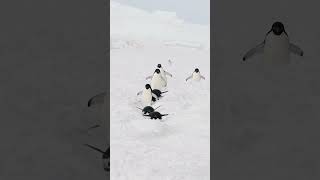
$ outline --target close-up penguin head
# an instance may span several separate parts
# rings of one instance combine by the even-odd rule
[[[275,22],[274,24],[273,22],[272,28],[273,29],[271,29],[274,34],[276,35],[280,35],[285,31],[284,26],[281,22]]]
[[[159,74],[161,72],[159,71],[161,70],[157,69],[156,68],[155,73]]]
[[[157,67],[160,68],[161,68],[161,64],[158,64]]]
[[[198,73],[199,71],[198,67],[197,69],[196,67],[195,72]]]
[[[146,84],[145,87],[147,89],[151,89],[151,88],[150,84]]]

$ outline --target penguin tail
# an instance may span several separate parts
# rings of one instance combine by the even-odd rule
[[[167,93],[169,91],[163,91],[165,92],[160,92],[163,93]]]
[[[162,114],[162,116],[166,116],[170,114]]]

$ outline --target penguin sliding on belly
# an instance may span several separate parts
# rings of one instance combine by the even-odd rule
[[[147,106],[143,108],[144,109],[137,107],[137,108],[141,110],[143,114],[149,114],[153,112],[160,107],[162,106],[158,106],[157,108],[153,108],[152,106]]]
[[[163,97],[162,94],[166,93],[169,91],[165,91],[163,92],[157,89],[153,89],[152,92],[154,94],[158,97],[157,98]]]
[[[263,53],[264,57],[265,62],[271,62],[271,64],[289,64],[290,62],[290,53],[293,53],[300,56],[303,56],[304,52],[296,45],[290,43],[288,35],[285,30],[284,25],[280,22],[274,22],[271,29],[266,35],[264,41],[255,47],[250,50],[244,55],[243,60],[244,61],[245,61],[253,56],[258,53]]]
[[[192,74],[193,75],[190,75],[187,79],[186,77],[186,81],[187,81],[192,78],[192,80],[197,81],[201,81],[199,80],[204,79],[205,81],[205,77],[203,77],[200,73],[199,69],[197,67]]]
[[[149,119],[162,119],[163,116],[167,116],[169,114],[162,114],[159,112],[156,111],[152,112],[147,115],[143,115],[143,116],[147,116],[151,118]]]

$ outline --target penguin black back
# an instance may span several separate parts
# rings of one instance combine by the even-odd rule
[[[142,109],[137,107],[137,108],[141,110],[143,110],[141,111],[145,114],[149,114],[153,112],[161,106],[158,106],[158,107],[154,109],[154,108],[150,106],[147,106]]]
[[[197,69],[196,67],[195,72],[198,73],[199,71],[198,67]]]
[[[152,92],[154,94],[158,97],[161,97],[161,93],[163,93],[161,91],[157,89],[153,89]]]
[[[162,94],[168,92],[168,91],[163,92],[157,89],[153,89],[152,92],[154,94],[158,97],[162,97]]]
[[[144,114],[150,114],[148,113],[154,112],[154,108],[150,106],[147,106],[143,108],[142,111]]]
[[[158,68],[157,70],[156,68],[155,73],[160,74],[160,70]]]
[[[163,116],[167,116],[169,114],[162,114],[159,112],[156,111],[149,113],[149,115],[143,115],[145,116],[149,116],[151,120],[152,119],[162,119]]]

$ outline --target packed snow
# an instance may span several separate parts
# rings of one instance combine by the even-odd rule
[[[110,125],[111,169],[110,178],[120,180],[173,180],[177,179],[192,180],[210,180],[210,77],[209,26],[189,24],[177,17],[175,13],[169,12],[150,12],[111,1],[111,46],[110,59],[111,63],[110,74]],[[161,105],[158,111],[164,114],[169,113],[161,120],[153,120],[142,116],[142,112],[136,107],[142,107],[140,100],[141,96],[137,96],[137,92],[142,90],[145,84],[151,82],[144,78],[153,74],[159,62],[165,70],[171,73],[173,77],[168,77],[167,92],[164,97],[155,103],[154,107]],[[201,73],[206,79],[199,82],[185,81],[187,77],[191,75],[195,68],[199,68]]]

